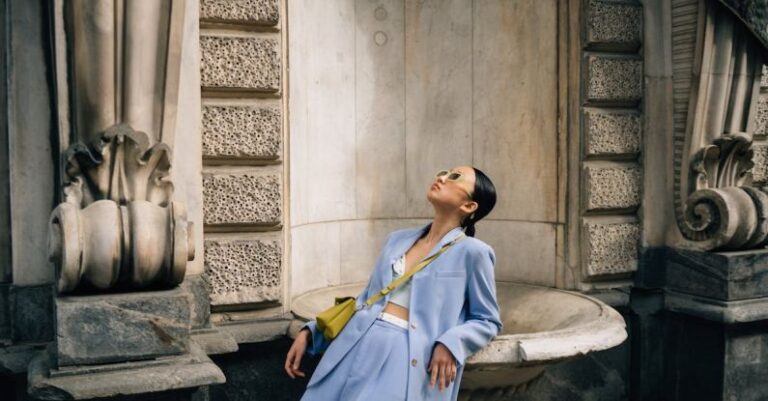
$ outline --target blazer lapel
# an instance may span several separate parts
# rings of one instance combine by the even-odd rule
[[[421,235],[423,233],[428,231],[432,223],[431,222],[419,228],[407,231],[393,247],[393,253],[390,258],[390,266],[405,252],[412,247]],[[422,260],[426,259],[438,252],[444,245],[456,238],[463,233],[463,229],[460,227],[455,227],[455,228],[446,233]],[[392,270],[390,267],[388,277],[391,280],[393,276]]]

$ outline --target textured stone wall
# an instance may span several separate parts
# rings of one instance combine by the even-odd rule
[[[281,14],[283,6],[279,0],[200,0],[201,54],[203,186],[205,234],[204,249],[205,268],[204,275],[214,312],[220,307],[262,308],[259,303],[283,302],[284,281],[283,205],[284,195],[283,120],[284,116],[283,82],[284,40]],[[275,316],[283,310],[275,310]]]
[[[584,279],[588,281],[612,280],[637,270],[640,230],[637,215],[642,197],[642,168],[639,158],[643,140],[641,103],[643,98],[643,66],[641,48],[643,33],[643,13],[641,3],[634,1],[584,0],[582,18],[583,25],[581,80],[582,85],[581,114],[581,137],[582,143],[580,155],[582,170],[580,181],[581,193],[581,262]]]
[[[753,182],[758,186],[764,186],[768,185],[768,68],[763,66],[761,81],[761,89],[758,102],[757,112],[755,117],[754,152],[753,161],[755,164],[752,170]]]

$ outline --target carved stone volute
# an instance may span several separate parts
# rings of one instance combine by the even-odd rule
[[[170,174],[175,133],[181,47],[185,4],[183,0],[161,0],[145,2],[54,0],[56,20],[56,63],[60,141],[67,150],[62,156],[62,182],[63,202],[54,209],[50,218],[49,256],[56,266],[59,293],[69,292],[84,287],[101,291],[131,290],[175,286],[184,280],[187,261],[194,259],[193,223],[188,222],[184,203],[172,197],[174,189]]]
[[[672,39],[681,43],[695,40],[695,50],[681,51],[677,58],[675,94],[677,99],[687,99],[687,105],[675,109],[675,155],[674,166],[675,212],[678,228],[686,242],[675,246],[703,251],[748,249],[765,246],[768,241],[766,218],[768,207],[768,195],[752,185],[751,170],[753,166],[752,134],[765,52],[762,45],[739,19],[714,0],[702,0],[697,5],[700,17],[684,21],[686,27]]]

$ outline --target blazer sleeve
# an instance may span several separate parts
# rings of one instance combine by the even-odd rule
[[[308,345],[306,352],[309,354],[314,356],[324,352],[330,344],[323,334],[317,327],[316,319],[312,319],[304,324],[300,329],[309,328],[311,335],[311,344]],[[375,268],[369,277],[368,283],[361,293],[356,296],[356,304],[359,305],[363,303],[371,296],[370,292],[373,279],[375,275]],[[379,260],[383,257],[385,253],[384,251],[395,232],[392,232],[386,237]]]
[[[497,301],[494,270],[496,258],[495,253],[489,245],[479,251],[471,253],[468,276],[466,297],[467,307],[467,316],[465,322],[449,329],[435,340],[445,345],[453,355],[459,366],[464,365],[466,358],[483,348],[500,332],[503,326]]]

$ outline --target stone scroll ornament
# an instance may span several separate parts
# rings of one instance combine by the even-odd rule
[[[194,259],[194,242],[192,236],[192,223],[187,221],[186,210],[183,203],[170,201],[174,185],[169,181],[170,149],[162,143],[149,147],[146,133],[132,130],[128,125],[117,125],[106,131],[97,149],[92,150],[78,142],[67,151],[66,175],[70,181],[64,186],[65,201],[55,208],[50,219],[50,255],[57,268],[58,292],[70,292],[83,283],[100,290],[118,287],[140,288],[155,284],[173,286],[183,281],[187,261]]]
[[[185,0],[124,1],[120,0],[53,0],[55,20],[55,40],[56,84],[60,147],[67,150],[60,159],[63,169],[61,177],[63,202],[54,209],[50,217],[49,256],[55,264],[59,293],[65,293],[81,289],[95,290],[99,292],[135,290],[175,286],[184,280],[187,261],[194,259],[193,231],[183,203],[172,198],[173,185],[170,179],[171,155],[175,140]]]
[[[760,188],[753,187],[751,172],[753,161],[752,135],[760,87],[761,72],[765,57],[765,46],[743,22],[726,7],[713,0],[704,0],[699,3],[700,18],[691,19],[692,29],[688,30],[695,37],[696,49],[676,58],[676,71],[682,71],[687,65],[690,72],[677,79],[675,98],[679,99],[687,96],[680,88],[690,87],[689,103],[684,107],[676,107],[675,120],[685,122],[684,129],[675,128],[675,211],[677,224],[682,234],[688,241],[683,247],[705,251],[750,249],[767,246],[768,240],[768,195]],[[672,38],[682,42],[686,38]]]

